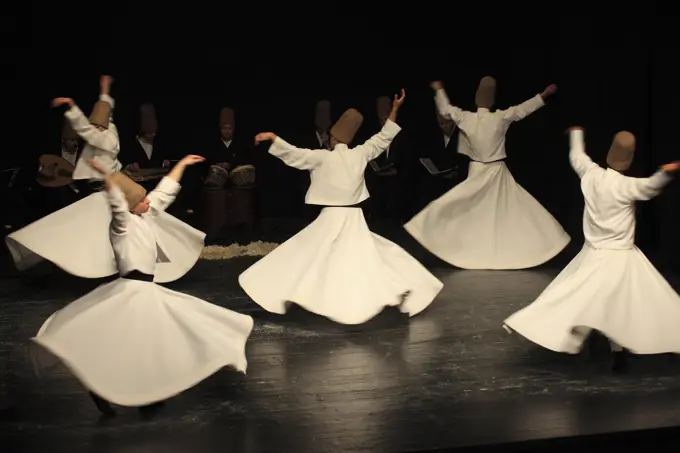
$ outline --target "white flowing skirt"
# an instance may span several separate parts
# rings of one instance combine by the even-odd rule
[[[240,285],[253,300],[269,312],[284,314],[290,301],[309,311],[343,324],[358,324],[368,321],[379,313],[387,306],[400,306],[400,310],[412,316],[418,314],[430,305],[444,285],[415,259],[397,245],[370,231],[360,208],[326,207],[311,224],[242,273],[239,278]]]
[[[110,402],[125,406],[142,406],[167,399],[195,385],[225,366],[232,366],[244,374],[247,366],[245,345],[253,326],[252,318],[228,310],[191,296],[170,290],[152,283],[125,279],[118,279],[96,289],[53,314],[43,325],[33,340],[62,361],[87,388]],[[37,352],[35,356],[38,367],[49,368],[54,362],[54,356]]]
[[[114,275],[118,272],[109,236],[111,217],[110,207],[104,192],[97,192],[8,235],[5,239],[18,270],[24,270],[46,259],[71,274],[83,278],[100,278]],[[171,282],[184,276],[195,264],[199,258],[204,244],[205,234],[195,229],[171,215],[164,212],[157,212],[153,219],[159,243],[164,253],[168,258],[168,262],[157,263],[155,281],[161,283]]]
[[[585,245],[582,250],[542,293],[535,302],[506,319],[505,325],[536,344],[554,351],[574,354],[578,353],[591,330],[599,331],[617,344],[637,354],[680,353],[680,298],[672,288],[638,248],[623,250],[601,250]]]
[[[515,181],[504,162],[485,163],[471,162],[467,179],[427,206],[405,225],[405,229],[424,247],[444,261],[464,269],[509,270],[534,267],[547,262],[559,253],[570,241],[570,237],[546,209]]]

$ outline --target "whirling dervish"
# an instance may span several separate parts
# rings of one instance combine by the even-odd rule
[[[370,197],[363,177],[367,164],[384,152],[401,129],[396,123],[397,113],[405,98],[403,90],[401,97],[395,97],[391,112],[381,131],[363,144],[353,148],[349,147],[363,120],[362,114],[353,109],[347,110],[330,130],[332,150],[313,150],[297,148],[269,131],[256,136],[256,143],[272,141],[269,152],[291,167],[311,172],[311,183],[305,199],[306,203],[323,207],[319,216],[312,223],[241,274],[239,278],[240,285],[253,300],[269,312],[284,314],[289,303],[295,303],[309,311],[343,324],[358,324],[368,321],[388,306],[397,306],[403,312],[413,316],[428,308],[444,285],[415,259],[400,247],[369,230],[360,204]]]
[[[110,223],[104,226],[114,253],[120,278],[102,285],[56,312],[46,320],[33,340],[45,349],[61,360],[86,387],[100,411],[107,415],[114,415],[113,403],[124,406],[151,407],[193,386],[223,367],[231,366],[245,374],[247,366],[245,345],[253,327],[252,318],[152,283],[163,250],[155,223],[157,212],[164,210],[175,200],[185,168],[203,161],[203,157],[190,155],[182,159],[151,193],[122,174],[90,159],[91,166],[105,177],[106,197],[111,210]],[[41,355],[37,355],[39,365],[52,365],[52,360],[40,361]]]
[[[477,112],[469,112],[451,105],[440,81],[430,84],[435,91],[435,102],[440,115],[455,122],[460,131],[458,153],[468,156],[471,160],[467,179],[428,205],[405,225],[405,229],[424,247],[441,259],[455,266],[467,269],[523,269],[537,266],[551,260],[569,243],[570,237],[548,211],[514,180],[504,161],[506,157],[505,140],[506,133],[511,124],[524,118],[544,105],[544,100],[556,91],[556,85],[549,85],[544,91],[521,104],[504,110],[491,111],[495,100],[496,81],[490,77],[484,77],[480,82],[476,95]]]
[[[680,332],[677,325],[680,315],[680,297],[635,245],[635,203],[656,197],[680,167],[678,162],[666,164],[650,178],[633,178],[622,175],[632,164],[635,147],[635,138],[630,132],[620,132],[615,136],[607,157],[608,168],[604,169],[592,161],[585,152],[584,133],[581,128],[572,128],[570,132],[570,161],[581,182],[581,189],[585,202],[583,225],[585,243],[581,251],[532,304],[514,314],[505,320],[506,329],[516,332],[535,343],[553,351],[577,354],[593,329],[609,338],[615,356],[614,367],[619,370],[624,364],[623,348],[637,354],[680,353]]]

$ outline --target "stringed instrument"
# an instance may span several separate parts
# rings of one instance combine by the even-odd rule
[[[56,155],[45,154],[40,156],[38,172],[36,176],[36,182],[44,187],[55,188],[66,186],[75,182],[72,178],[75,167],[65,159]]]

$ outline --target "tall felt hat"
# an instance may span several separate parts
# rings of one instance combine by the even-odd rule
[[[64,118],[61,136],[62,140],[77,140],[78,136],[74,129],[73,129],[69,120],[65,119]]]
[[[496,85],[496,81],[493,77],[485,76],[480,81],[476,94],[475,99],[475,103],[478,108],[483,108],[490,109],[494,105],[495,99]]]
[[[234,110],[228,107],[223,107],[220,112],[219,123],[220,127],[226,125],[230,125],[235,128],[235,115]]]
[[[621,131],[615,135],[608,153],[606,161],[609,167],[617,171],[621,172],[629,169],[632,163],[634,156],[636,144],[635,136],[631,133],[626,131]]]
[[[326,100],[321,100],[316,104],[315,113],[315,126],[320,129],[325,131],[329,129],[332,124],[331,113],[331,105],[330,101]]]
[[[382,96],[376,99],[376,108],[379,119],[388,117],[392,108],[392,99],[386,96]]]
[[[120,172],[115,172],[107,177],[111,185],[114,185],[120,188],[126,199],[129,209],[131,209],[144,199],[146,196],[146,190],[140,185],[136,183],[124,174]]]
[[[112,110],[111,106],[108,102],[99,100],[95,103],[91,113],[89,119],[92,124],[106,128],[108,128],[111,114]]]
[[[330,131],[330,134],[340,142],[346,144],[350,144],[363,122],[363,117],[361,113],[354,109],[347,109],[333,126]]]
[[[145,103],[140,106],[140,122],[139,129],[141,133],[146,134],[156,134],[158,127],[158,123],[155,108],[153,104],[149,103]]]

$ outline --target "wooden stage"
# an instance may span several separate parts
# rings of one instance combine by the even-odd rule
[[[243,453],[406,452],[482,450],[588,452],[612,447],[622,451],[665,451],[659,444],[677,440],[680,423],[680,359],[673,356],[633,357],[626,375],[611,374],[607,342],[601,341],[578,357],[548,352],[501,328],[502,319],[534,299],[561,268],[563,262],[528,271],[463,271],[440,265],[433,270],[445,283],[445,289],[429,310],[410,320],[391,308],[366,325],[344,327],[294,308],[287,316],[268,315],[246,297],[237,284],[237,275],[256,259],[240,258],[227,261],[201,261],[184,279],[169,286],[254,317],[256,326],[247,348],[249,364],[247,377],[225,369],[196,387],[171,400],[151,418],[142,418],[137,410],[122,408],[115,419],[103,420],[83,389],[67,372],[41,379],[34,377],[28,358],[29,339],[52,312],[96,286],[99,282],[79,280],[50,267],[5,277],[0,285],[0,343],[2,415],[1,436],[2,452],[71,453],[85,452],[184,453],[224,452]]]

